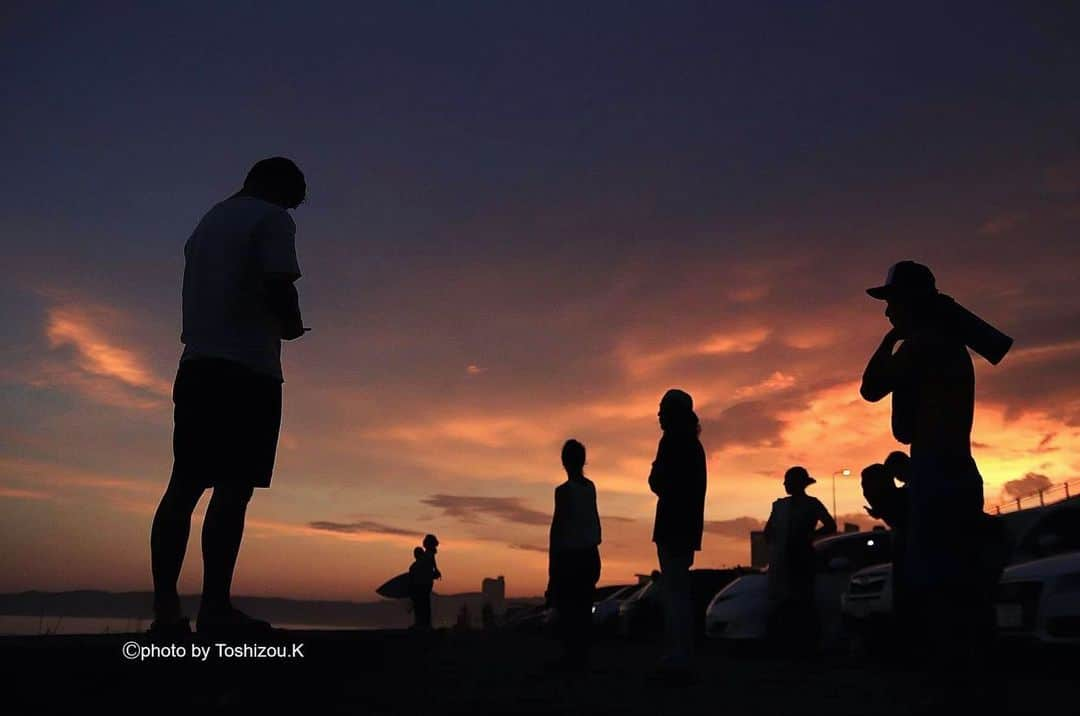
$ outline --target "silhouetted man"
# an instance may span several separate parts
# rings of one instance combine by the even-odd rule
[[[915,617],[910,622],[924,627],[930,653],[945,659],[957,658],[962,647],[973,643],[984,624],[990,600],[980,571],[983,493],[982,479],[971,454],[970,436],[974,409],[974,369],[968,352],[928,267],[906,260],[891,267],[885,285],[867,290],[872,297],[887,301],[885,314],[893,326],[869,361],[863,376],[861,395],[872,403],[892,394],[892,431],[898,441],[911,446],[906,523],[906,544],[899,586]]]
[[[818,643],[819,623],[814,593],[816,566],[813,543],[816,538],[836,533],[836,523],[823,504],[816,498],[806,494],[806,488],[817,482],[804,467],[795,466],[785,472],[784,487],[789,496],[775,501],[764,529],[764,537],[769,546],[768,588],[770,605],[770,637],[778,643],[804,651],[812,649]]]
[[[414,619],[414,628],[421,630],[430,630],[432,626],[431,597],[433,589],[434,581],[442,576],[436,565],[435,558],[439,542],[434,534],[427,534],[423,541],[423,547],[417,547],[414,551],[415,560],[409,571],[410,577],[410,597],[413,603]]]
[[[563,666],[579,670],[587,665],[591,637],[593,596],[601,569],[599,546],[601,542],[601,525],[598,512],[595,486],[583,473],[587,453],[583,444],[575,440],[568,440],[563,446],[561,458],[568,479],[556,487],[554,494],[554,510],[550,529],[549,548],[549,579],[548,596],[557,613],[558,628],[564,647]]]
[[[694,560],[694,552],[701,549],[707,479],[706,453],[699,439],[701,425],[693,407],[692,397],[682,390],[670,389],[661,399],[658,414],[662,435],[648,480],[650,488],[658,497],[653,536],[656,545],[665,599],[668,651],[660,665],[664,671],[683,672],[689,669],[695,634],[695,622],[689,572]]]
[[[288,211],[305,200],[305,177],[291,160],[277,157],[256,162],[240,191],[207,211],[186,243],[182,298],[184,347],[174,386],[174,462],[170,481],[154,517],[151,540],[155,619],[150,633],[167,638],[191,631],[179,604],[177,582],[185,554],[193,510],[206,488],[214,490],[203,523],[202,546],[204,571],[202,596],[197,622],[198,632],[238,634],[266,631],[270,626],[233,608],[230,598],[232,577],[243,534],[246,508],[255,488],[270,486],[280,425],[282,398],[281,341],[299,338],[304,332],[294,283],[301,275],[294,247],[295,225]]]

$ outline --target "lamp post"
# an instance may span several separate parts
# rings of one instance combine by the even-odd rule
[[[837,520],[836,498],[835,477],[839,474],[846,477],[851,475],[851,470],[846,468],[839,470],[832,473],[833,516],[834,521]]]

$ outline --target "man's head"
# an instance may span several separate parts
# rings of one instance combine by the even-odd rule
[[[900,482],[907,483],[910,467],[910,457],[904,451],[893,451],[885,459],[884,466],[887,470],[890,476]]]
[[[304,201],[306,194],[306,182],[303,174],[294,162],[284,157],[271,157],[257,162],[250,170],[244,182],[243,192],[249,195],[258,197],[287,209],[295,208]]]
[[[792,495],[804,493],[808,486],[817,483],[815,479],[809,475],[808,471],[803,466],[795,466],[788,469],[784,476],[784,486],[787,493]]]
[[[889,268],[885,284],[866,290],[870,296],[887,302],[885,315],[901,336],[907,336],[911,334],[927,307],[938,294],[935,277],[927,266],[912,261],[901,261]]]
[[[438,540],[435,535],[431,534],[427,534],[424,538],[422,543],[424,548],[429,551],[433,552],[437,551],[438,544],[439,544]]]
[[[421,559],[424,554],[424,549],[421,547],[416,547],[413,552],[414,554],[414,559]]]
[[[583,473],[583,468],[586,461],[586,450],[584,445],[575,439],[568,439],[563,446],[561,456],[562,464],[569,475],[578,475]]]
[[[691,394],[679,389],[673,388],[666,391],[660,402],[658,412],[659,423],[662,430],[692,430],[697,431],[699,427],[699,420],[693,409],[693,400]]]
[[[883,498],[887,497],[896,488],[893,479],[885,465],[877,462],[864,468],[861,473],[861,485],[864,496],[873,508],[878,508]]]

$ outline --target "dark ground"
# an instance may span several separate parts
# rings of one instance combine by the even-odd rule
[[[210,707],[264,707],[275,713],[424,714],[485,713],[694,714],[899,714],[940,712],[931,682],[919,672],[874,660],[835,656],[799,661],[749,654],[735,654],[715,643],[706,644],[700,652],[693,684],[669,684],[655,675],[656,645],[610,640],[597,644],[593,667],[583,678],[548,671],[546,665],[558,653],[553,643],[542,636],[497,632],[442,632],[426,635],[389,631],[285,632],[258,641],[263,645],[303,643],[303,658],[223,659],[214,650],[204,663],[191,658],[124,659],[121,648],[128,641],[150,644],[144,635],[4,637],[0,641],[0,662],[5,672],[8,714],[68,711],[114,713],[195,712]],[[949,707],[947,713],[1080,713],[1080,688],[1076,680],[1077,652],[1000,648],[992,667],[977,680],[983,702]]]

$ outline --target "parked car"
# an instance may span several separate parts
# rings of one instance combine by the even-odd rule
[[[1073,498],[1041,509],[1038,517],[1019,537],[1011,550],[1009,564],[1017,564],[1069,552],[1080,551],[1080,498]]]
[[[551,631],[557,619],[557,613],[554,608],[545,604],[539,604],[531,606],[518,607],[508,612],[503,621],[504,628],[525,632],[538,633]],[[617,609],[623,595],[628,595],[640,588],[640,585],[617,584],[597,587],[594,592],[593,624],[610,630],[614,626],[609,623],[617,614]]]
[[[613,585],[607,588],[598,588],[595,601],[592,610],[594,630],[601,633],[616,631],[619,613],[619,608],[623,601],[641,588],[640,583],[632,585]]]
[[[1011,566],[1005,569],[995,597],[996,620],[1000,636],[1034,639],[1047,643],[1063,643],[1080,644],[1080,551],[1073,551]]]
[[[503,619],[502,628],[525,633],[542,633],[549,628],[553,611],[542,603],[535,605],[514,607],[509,609]]]
[[[815,584],[815,601],[822,629],[823,643],[830,646],[837,642],[842,633],[841,596],[847,588],[852,574],[867,566],[891,560],[892,533],[886,529],[872,531],[839,534],[817,540],[814,544],[816,573]],[[708,606],[705,623],[706,634],[711,638],[735,640],[758,640],[766,638],[769,616],[767,572],[745,575],[734,581],[716,595]]]
[[[1006,568],[1002,580],[1030,581],[1016,575],[1029,574],[1027,570],[1016,571],[1024,564],[1060,554],[1080,552],[1080,500],[1074,498],[1052,505],[989,518],[1001,522],[1009,538],[1006,561],[1015,566]],[[848,588],[842,597],[842,610],[844,618],[853,630],[864,636],[881,636],[883,631],[887,630],[892,616],[892,576],[890,563],[868,567],[852,575]],[[1017,590],[1030,589],[1034,587],[1012,586],[1003,591],[1005,608],[999,611],[999,627],[1010,634],[1021,634],[1025,630],[1015,623],[1015,604],[1029,604]],[[1053,577],[1050,564],[1032,568],[1032,575],[1043,574],[1039,570],[1051,570],[1046,573],[1047,578]],[[1032,576],[1032,580],[1038,581],[1042,578]],[[1030,605],[1024,609],[1035,608]]]
[[[620,635],[634,639],[654,637],[660,634],[663,628],[663,597],[661,584],[657,579],[643,586],[620,605],[618,628]],[[690,569],[691,594],[695,621],[695,634],[704,635],[704,617],[706,608],[715,594],[740,577],[757,571],[742,567],[726,569]]]

